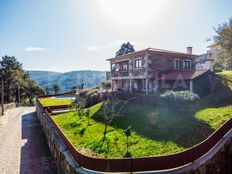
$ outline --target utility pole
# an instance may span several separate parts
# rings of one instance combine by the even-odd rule
[[[1,84],[1,103],[2,111],[2,115],[4,115],[4,86],[3,77],[2,75]]]
[[[3,74],[4,74],[3,71],[4,70],[2,65],[0,62],[0,66],[1,78],[1,101],[2,113],[0,114],[4,115],[4,87]]]

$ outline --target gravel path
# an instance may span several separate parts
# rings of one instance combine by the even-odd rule
[[[45,136],[42,131],[40,124],[34,112],[36,108],[32,107],[21,107],[7,111],[3,117],[0,116],[0,174],[55,174],[56,172],[54,163],[49,150],[48,146],[46,142]]]

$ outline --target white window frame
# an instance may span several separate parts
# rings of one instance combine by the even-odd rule
[[[133,65],[134,69],[142,69],[142,58],[140,57],[135,59],[134,60]],[[136,61],[141,61],[141,66],[136,67]],[[139,66],[139,63],[138,64]]]
[[[186,70],[191,70],[192,65],[191,60],[187,59],[184,59],[183,62],[183,69]],[[185,62],[189,62],[190,64],[189,68],[185,68]]]
[[[174,68],[175,70],[179,70],[180,68],[180,59],[176,58],[174,60]],[[176,61],[178,61],[178,67],[176,67]]]

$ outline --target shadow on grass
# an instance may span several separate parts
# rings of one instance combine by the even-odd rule
[[[115,118],[111,125],[116,128],[125,129],[130,125],[132,126],[132,130],[136,132],[137,135],[154,140],[161,141],[170,141],[183,147],[188,148],[202,141],[215,131],[206,123],[202,121],[196,119],[194,116],[195,113],[202,109],[210,107],[222,107],[228,105],[232,101],[225,101],[214,103],[209,102],[204,104],[207,98],[201,100],[197,103],[184,109],[180,112],[176,112],[172,110],[167,109],[166,107],[161,105],[151,106],[135,104],[128,103],[124,108],[122,112],[123,116]],[[93,120],[100,122],[104,122],[102,110],[100,110],[92,116]],[[157,118],[157,123],[155,127],[151,122],[151,117],[155,114]]]
[[[55,174],[57,173],[55,165],[48,146],[46,140],[44,133],[42,132],[42,128],[38,119],[35,113],[30,113],[22,116],[22,139],[26,140],[24,145],[23,145],[21,149],[20,162],[20,174],[32,173],[41,174],[47,173],[48,174]]]

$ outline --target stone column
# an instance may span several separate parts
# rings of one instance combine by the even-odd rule
[[[130,77],[129,82],[129,90],[131,94],[132,91],[132,79]]]
[[[193,92],[193,80],[190,80],[190,91]]]
[[[148,94],[148,81],[149,81],[147,77],[145,83],[146,94]]]
[[[149,88],[148,84],[149,86],[148,72],[148,53],[146,53],[145,58],[145,66],[146,70],[145,75],[146,80],[145,78],[145,85],[146,93],[147,95],[149,91],[148,87]]]
[[[128,68],[129,76],[129,90],[131,94],[132,91],[132,73],[133,65],[133,61],[130,57],[129,62],[129,70]]]

